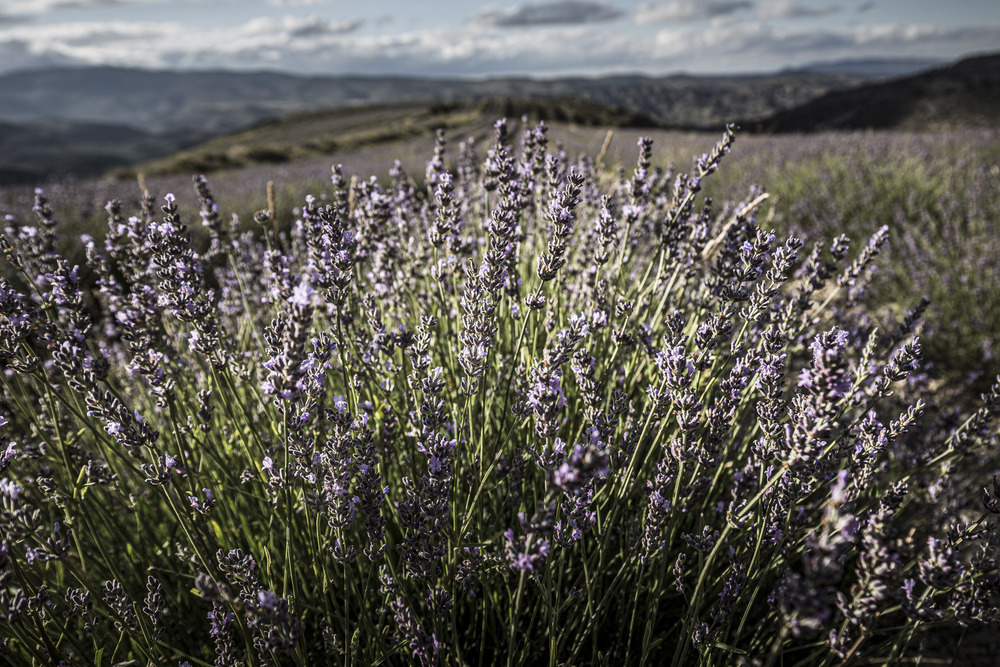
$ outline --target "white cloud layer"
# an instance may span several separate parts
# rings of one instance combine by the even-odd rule
[[[724,69],[739,62],[751,62],[771,67],[827,60],[864,57],[913,57],[948,53],[993,50],[1000,41],[1000,24],[977,27],[948,27],[944,26],[891,24],[858,26],[835,29],[777,26],[765,22],[757,21],[722,25],[706,31],[694,31],[679,29],[662,29],[655,38],[655,59],[670,61],[692,53],[702,62],[715,62]]]
[[[0,72],[44,66],[103,65],[196,69],[269,69],[322,74],[397,74],[435,77],[522,74],[545,76],[623,72],[667,73],[682,70],[698,72],[763,71],[807,62],[860,57],[953,57],[967,52],[995,50],[1000,41],[1000,22],[973,27],[894,24],[828,27],[822,22],[782,22],[758,18],[754,12],[766,6],[771,13],[794,14],[796,2],[767,3],[754,7],[735,8],[749,3],[698,3],[701,12],[743,12],[738,16],[708,24],[674,22],[656,29],[623,24],[585,23],[574,25],[533,24],[533,30],[519,30],[476,22],[453,26],[387,32],[355,19],[338,21],[317,17],[259,18],[228,27],[204,28],[181,22],[0,23]],[[677,2],[668,4],[675,16],[692,16],[694,4]]]

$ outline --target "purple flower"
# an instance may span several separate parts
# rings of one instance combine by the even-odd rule
[[[17,452],[15,449],[15,443],[9,442],[0,457],[0,474],[4,473],[9,468],[10,464],[17,456]],[[0,447],[3,447],[3,441],[7,439],[0,435]]]
[[[0,478],[0,496],[1,496],[7,499],[12,503],[16,503],[22,490],[21,485],[7,478]]]
[[[257,597],[257,603],[260,608],[269,611],[274,611],[278,603],[279,599],[277,595],[272,590],[262,591],[264,590],[258,592]]]
[[[515,538],[513,530],[509,529],[503,533],[507,543],[505,551],[510,568],[515,571],[531,573],[538,572],[544,565],[548,558],[551,548],[550,542],[546,539],[533,536]]]
[[[610,458],[606,450],[600,448],[592,443],[575,445],[571,453],[552,473],[553,485],[567,494],[572,494],[586,487],[594,480],[604,479],[610,471]]]
[[[312,301],[312,295],[316,292],[307,281],[304,280],[294,288],[292,296],[289,300],[293,305],[307,307],[311,305]]]
[[[35,549],[26,544],[25,546],[26,552],[26,558],[28,565],[32,565],[41,555],[38,550]]]

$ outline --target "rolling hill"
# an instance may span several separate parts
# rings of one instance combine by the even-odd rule
[[[742,123],[747,129],[766,132],[805,132],[831,130],[891,129],[915,131],[941,131],[962,127],[1000,127],[1000,55],[993,54],[964,59],[952,65],[893,80],[863,85],[853,89],[830,92],[794,108],[778,112],[763,121],[748,120]]]
[[[590,127],[658,127],[656,121],[644,114],[576,98],[547,98],[526,100],[490,99],[470,102],[404,103],[346,107],[330,110],[293,114],[266,121],[240,131],[219,136],[167,157],[115,170],[113,176],[126,179],[139,172],[149,175],[176,173],[203,173],[258,164],[276,164],[419,137],[432,137],[438,128],[485,136],[497,117],[519,118],[525,116],[537,121],[561,122]]]

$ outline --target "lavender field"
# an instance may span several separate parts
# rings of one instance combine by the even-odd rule
[[[994,350],[1000,325],[1000,134],[992,130],[756,136],[588,129],[513,121],[337,155],[292,163],[198,176],[157,176],[144,183],[84,182],[0,190],[4,261],[0,315],[0,656],[14,665],[139,665],[871,665],[971,657],[1000,620],[1000,460],[997,455],[1000,366]]]

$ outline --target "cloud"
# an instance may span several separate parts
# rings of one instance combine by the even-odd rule
[[[567,25],[610,21],[621,17],[625,14],[618,8],[598,3],[569,0],[560,0],[554,2],[520,5],[509,8],[489,7],[484,8],[471,19],[472,23],[502,27],[518,27],[542,25]]]
[[[518,74],[532,74],[540,76],[598,73],[620,70],[623,62],[637,63],[651,47],[651,40],[638,41],[631,35],[616,31],[610,33],[591,25],[541,27],[544,32],[509,30],[497,31],[487,26],[469,25],[456,28],[440,28],[394,35],[357,35],[344,40],[337,48],[344,50],[336,56],[344,70],[364,74],[387,72],[436,77]],[[302,59],[315,57],[302,52]]]
[[[539,31],[497,30],[490,26],[464,25],[391,34],[372,32],[290,41],[284,48],[276,37],[256,38],[248,37],[230,41],[224,54],[215,48],[177,54],[173,64],[178,67],[218,68],[237,61],[241,69],[270,68],[323,74],[346,73],[365,75],[391,74],[430,77],[524,75],[546,76],[600,74],[627,68],[635,71],[652,46],[652,36],[638,41],[633,36],[616,30],[611,34],[593,25],[540,27]]]
[[[706,20],[730,14],[753,7],[753,3],[748,1],[702,0],[678,0],[674,2],[640,5],[635,14],[635,22],[642,24],[676,22],[676,23]]]
[[[864,13],[869,11],[876,6],[876,2],[872,1],[862,2],[856,9],[857,13]]]
[[[0,42],[0,60],[3,64],[4,70],[9,71],[35,68],[54,67],[77,64],[77,60],[72,57],[66,57],[59,53],[52,51],[44,51],[40,52],[35,49],[31,39],[3,38]]]
[[[26,22],[27,21],[26,17],[14,15],[10,15],[0,12],[0,26],[17,24]]]
[[[287,17],[283,19],[257,18],[240,25],[198,29],[179,22],[160,22],[98,21],[10,27],[0,30],[0,42],[18,46],[0,50],[0,54],[15,51],[16,57],[2,59],[4,70],[56,64],[133,66],[147,68],[223,68],[244,69],[254,67],[315,71],[335,66],[337,61],[327,56],[326,49],[336,53],[335,46],[361,25],[361,21],[330,22],[322,19]],[[304,62],[296,56],[303,52],[311,52],[314,62]]]
[[[994,49],[1000,38],[1000,24],[965,27],[896,24],[836,27],[806,23],[763,21],[749,12],[738,20],[716,23],[708,30],[698,22],[665,26],[654,32],[609,28],[602,24],[542,25],[533,30],[499,30],[490,25],[472,24],[405,30],[358,30],[357,20],[340,23],[314,18],[263,18],[230,25],[203,27],[180,21],[101,21],[0,26],[0,71],[59,65],[106,65],[151,68],[256,70],[267,69],[316,74],[410,75],[429,77],[508,75],[556,76],[640,72],[659,74],[681,70],[696,72],[755,71],[775,70],[799,63],[855,57],[916,57],[953,58],[960,54]]]
[[[660,30],[655,39],[654,58],[660,62],[686,61],[688,69],[714,69],[718,71],[746,69],[744,63],[752,63],[758,71],[778,68],[802,62],[863,57],[945,57],[994,48],[1000,39],[1000,24],[971,27],[901,24],[867,25],[836,28],[777,25],[759,21],[749,21],[717,26],[710,31],[675,28]]]
[[[781,0],[772,1],[759,3],[755,9],[756,16],[767,19],[785,19],[815,17],[823,16],[841,11],[839,6],[831,5],[820,7],[809,7],[797,2]]]
[[[363,25],[363,21],[357,20],[331,22],[324,19],[312,17],[301,19],[286,19],[282,28],[292,37],[314,37],[326,35],[344,35],[355,31]]]

